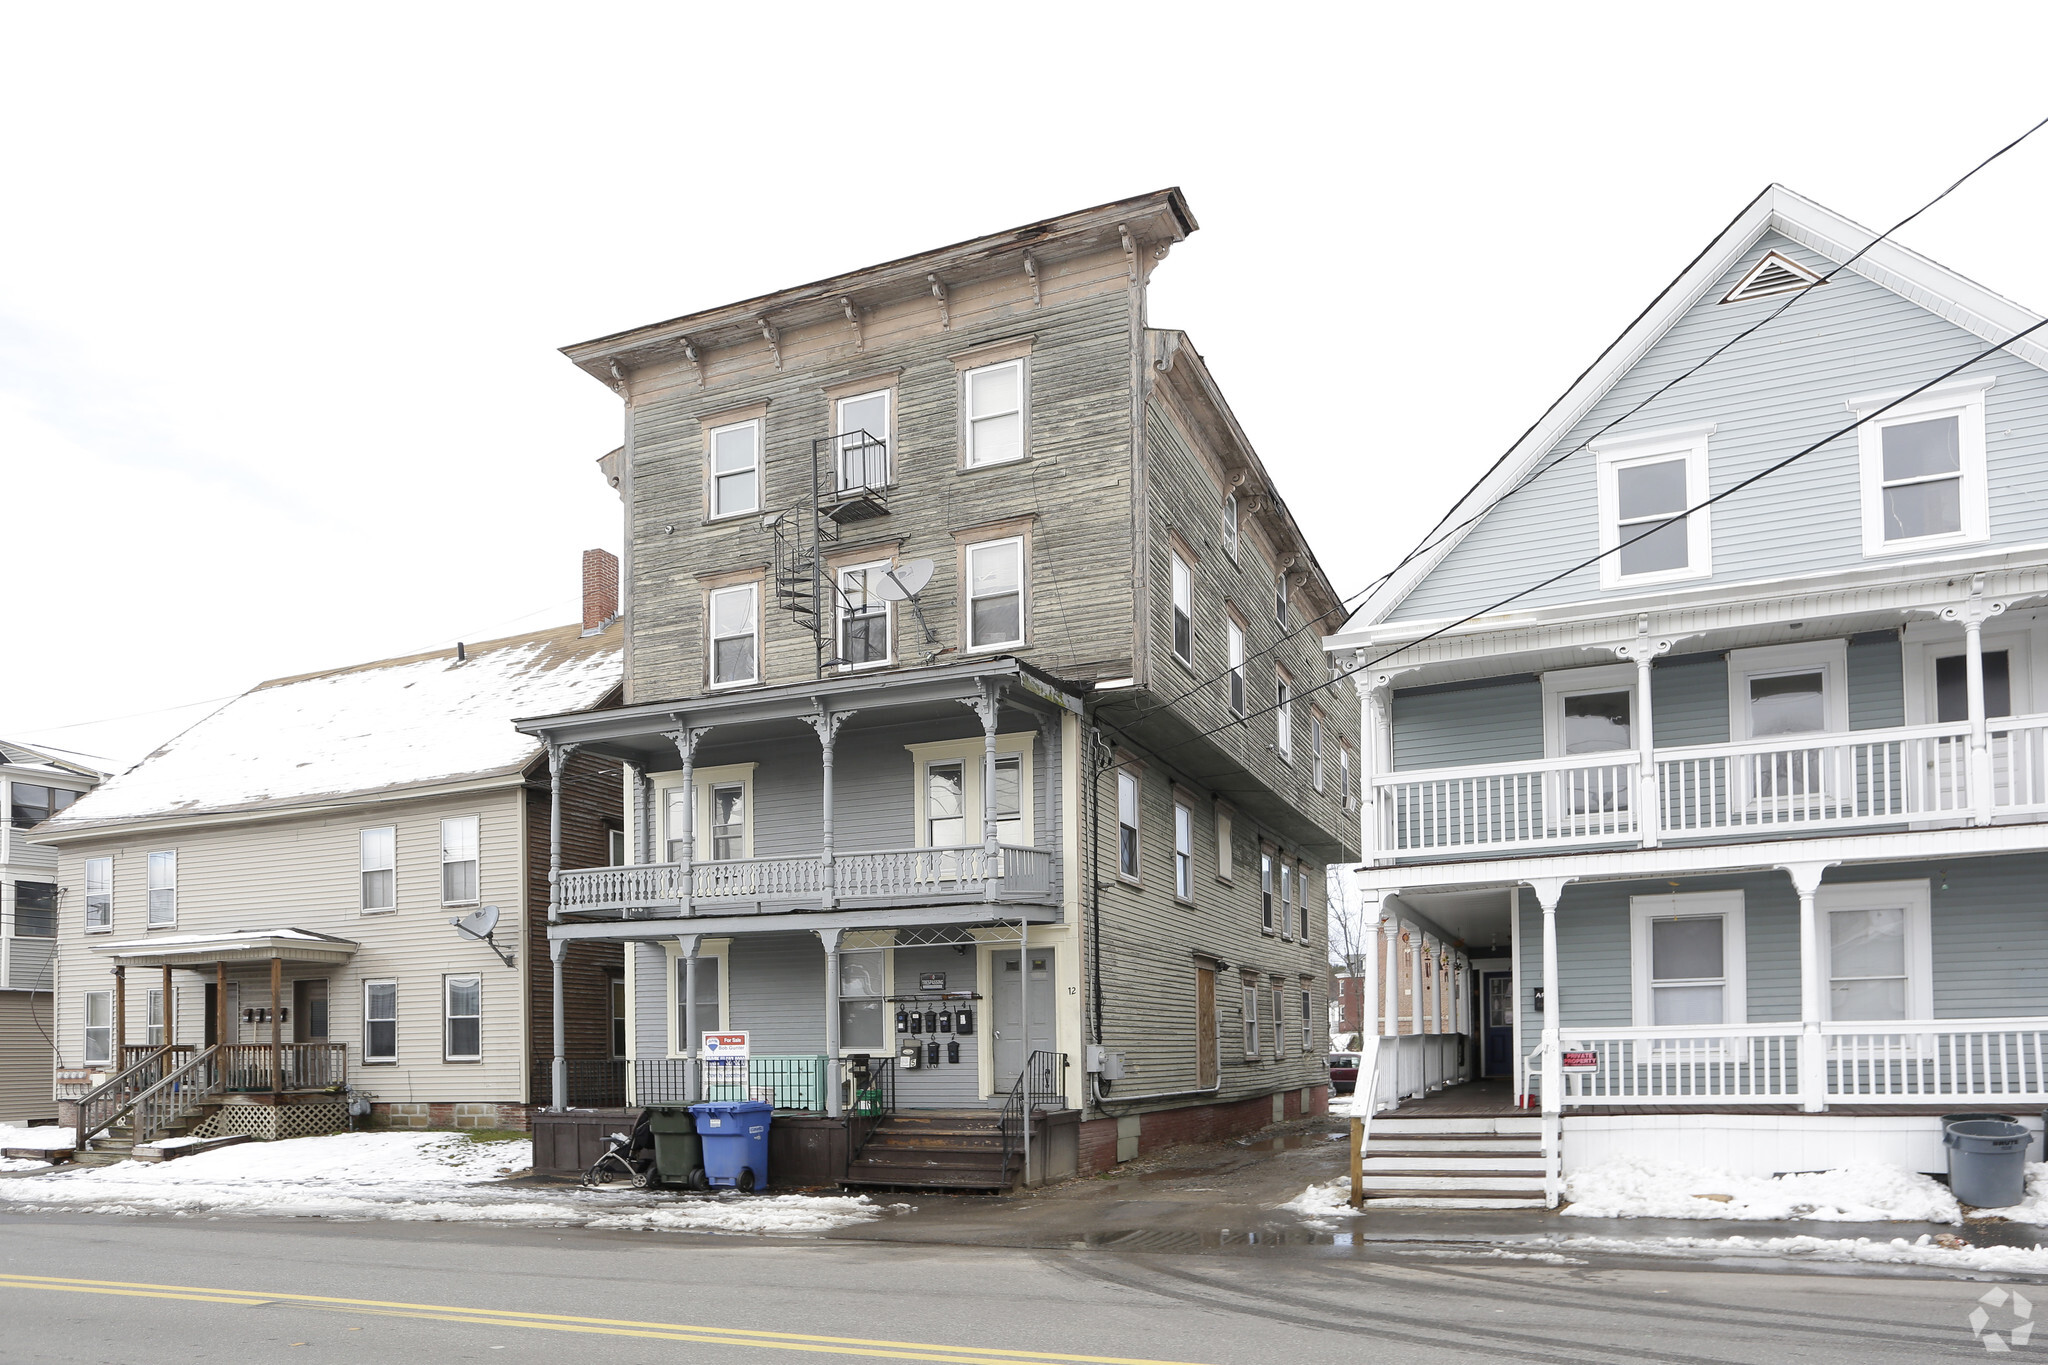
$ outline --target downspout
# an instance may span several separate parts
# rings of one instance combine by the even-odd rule
[[[630,384],[622,367],[615,360],[610,363],[615,388],[622,400],[622,448],[620,454],[620,490],[622,510],[621,568],[618,606],[622,630],[622,654],[623,702],[630,705],[634,699],[634,645],[633,594],[634,560],[633,510],[635,477],[634,413]]]

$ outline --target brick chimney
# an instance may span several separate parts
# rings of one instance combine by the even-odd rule
[[[596,634],[619,616],[619,559],[604,549],[589,549],[582,553],[582,595],[583,603],[582,632],[585,636]]]

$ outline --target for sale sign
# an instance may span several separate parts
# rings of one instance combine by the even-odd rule
[[[1568,1051],[1561,1053],[1562,1070],[1566,1072],[1588,1072],[1597,1070],[1598,1064],[1597,1052],[1592,1050]]]
[[[733,1059],[748,1058],[750,1051],[750,1034],[745,1031],[719,1033],[708,1032],[702,1033],[702,1055],[707,1060]]]

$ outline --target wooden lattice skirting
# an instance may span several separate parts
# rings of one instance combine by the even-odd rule
[[[246,1135],[265,1141],[338,1132],[346,1129],[348,1117],[346,1101],[335,1099],[300,1104],[275,1106],[243,1103],[226,1104],[192,1131],[195,1137]]]

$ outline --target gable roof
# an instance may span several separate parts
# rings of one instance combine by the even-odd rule
[[[603,703],[621,683],[622,626],[585,638],[574,624],[468,647],[466,660],[444,650],[265,682],[228,703],[37,829],[39,836],[81,832],[127,821],[274,808],[520,773],[541,754],[541,743],[511,727],[515,716],[591,709]]]
[[[16,741],[0,739],[0,762],[10,766],[48,768],[52,775],[81,778],[97,782],[108,777],[108,770],[87,765],[79,760],[87,756],[53,748],[32,746]]]
[[[1602,353],[1447,514],[1442,525],[1473,519],[1399,570],[1364,601],[1330,645],[1347,645],[1346,636],[1385,619],[1465,538],[1483,517],[1476,516],[1546,459],[1554,447],[1767,233],[1774,232],[1834,262],[1846,262],[1879,234],[1780,185],[1772,184],[1746,206]],[[1999,342],[2043,320],[2036,313],[1889,239],[1871,247],[1846,269],[1989,342]],[[2048,346],[2037,335],[2006,348],[2015,356],[2048,371]]]

